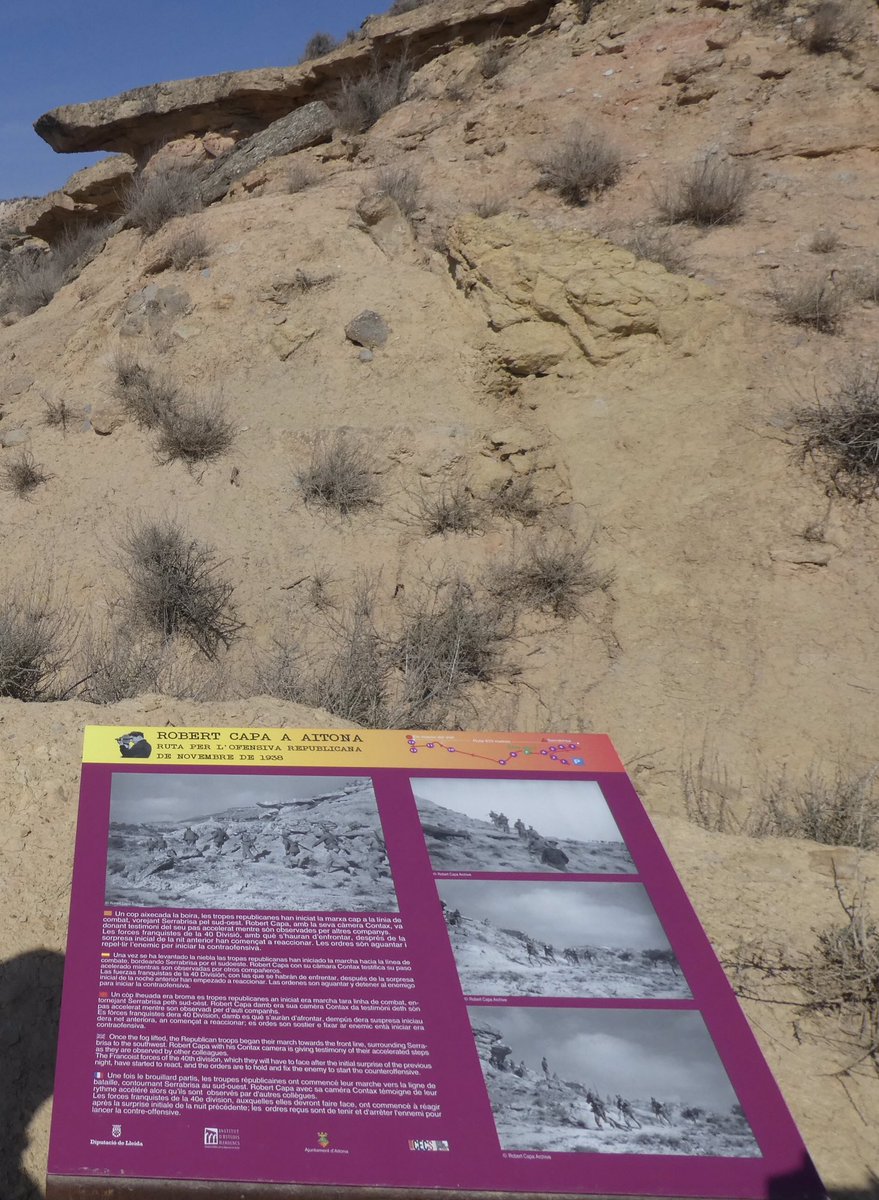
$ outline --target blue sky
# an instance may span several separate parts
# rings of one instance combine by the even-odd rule
[[[341,37],[372,11],[383,11],[391,0],[368,4],[366,0],[333,0],[317,5],[269,0],[125,0],[53,0],[25,3],[13,1],[3,7],[0,47],[0,198],[41,194],[60,186],[75,171],[101,158],[101,154],[57,154],[33,132],[32,123],[41,113],[58,106],[106,97],[131,88],[160,81],[262,66],[295,64],[308,38],[319,28]]]

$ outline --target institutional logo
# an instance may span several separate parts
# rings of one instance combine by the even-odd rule
[[[204,1127],[204,1146],[219,1146],[219,1129],[212,1127]]]
[[[132,731],[117,738],[116,741],[119,747],[120,753],[123,758],[149,758],[152,751],[152,746],[146,739],[142,731]]]
[[[318,1132],[317,1136],[318,1144],[323,1149],[329,1148],[330,1144],[330,1139],[327,1132]]]
[[[113,1138],[117,1138],[121,1137],[122,1129],[121,1124],[116,1124],[112,1126],[111,1133]]]

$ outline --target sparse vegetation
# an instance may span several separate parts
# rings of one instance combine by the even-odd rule
[[[419,521],[425,534],[429,536],[451,532],[470,533],[478,531],[482,524],[478,506],[465,480],[456,479],[447,484],[436,494],[422,493],[419,499]]]
[[[810,239],[808,246],[809,250],[814,253],[823,254],[830,253],[839,248],[840,240],[838,232],[824,228],[818,228]]]
[[[799,35],[799,40],[806,50],[815,54],[823,54],[837,50],[844,50],[856,39],[858,30],[856,19],[840,0],[821,0],[812,7]]]
[[[299,61],[303,63],[326,55],[337,49],[340,43],[331,33],[320,31],[312,35],[306,44],[304,51]]]
[[[80,698],[94,704],[112,704],[158,689],[164,658],[163,648],[152,641],[133,636],[130,630],[107,625],[89,631],[83,639],[79,669],[80,680],[78,694]]]
[[[340,431],[331,435],[316,435],[312,442],[310,463],[297,477],[298,486],[305,501],[336,510],[345,516],[376,504],[379,498],[379,490],[375,474],[375,460],[363,443]]]
[[[179,404],[167,409],[159,420],[158,431],[157,454],[167,462],[180,460],[191,466],[197,463],[213,461],[228,451],[234,439],[235,429],[227,414],[226,405],[219,396],[203,398],[190,398]]]
[[[779,289],[773,294],[780,318],[789,323],[809,327],[821,333],[834,334],[841,328],[849,298],[844,288],[834,279],[822,274],[804,277],[785,289]]]
[[[492,36],[480,48],[478,55],[478,66],[482,78],[487,80],[496,77],[504,68],[508,54],[508,48],[506,42],[498,36]]]
[[[660,216],[669,223],[691,222],[697,226],[704,227],[733,223],[743,215],[747,199],[753,187],[753,176],[749,167],[734,160],[711,154],[704,154],[682,171],[678,177],[657,199]]]
[[[825,844],[851,846],[869,850],[879,847],[879,791],[876,786],[876,769],[861,775],[839,767],[831,782],[815,770],[803,781],[798,783],[783,775],[767,784],[751,817],[751,830],[755,836],[769,836],[802,838]]]
[[[595,196],[614,185],[621,176],[623,163],[621,154],[604,134],[592,132],[576,126],[537,164],[540,170],[540,186],[554,191],[569,204],[584,205]]]
[[[750,12],[754,19],[762,21],[777,21],[784,17],[788,8],[789,0],[750,0]]]
[[[177,521],[167,520],[141,523],[132,527],[123,540],[123,565],[129,584],[128,608],[134,626],[153,631],[166,640],[179,636],[187,638],[208,658],[215,658],[221,647],[227,647],[241,628],[232,605],[233,586],[220,573],[221,565],[213,548],[188,537]]]
[[[74,410],[68,403],[66,397],[59,398],[44,398],[42,421],[45,426],[52,428],[60,428],[66,433],[68,425],[77,415]]]
[[[190,168],[179,166],[170,166],[162,169],[137,175],[126,192],[124,203],[124,215],[128,224],[140,228],[145,237],[155,235],[171,218],[193,214],[202,208],[197,177]]]
[[[402,214],[408,218],[418,209],[421,195],[422,183],[420,172],[414,168],[389,165],[379,169],[376,175],[375,182],[376,189],[391,198],[398,206]]]
[[[210,241],[204,232],[195,225],[190,224],[175,232],[167,244],[167,255],[171,266],[177,270],[185,270],[191,267],[200,267],[204,265],[212,249]]]
[[[709,761],[707,747],[703,745],[698,760],[691,759],[681,766],[680,778],[685,809],[688,819],[707,831],[723,833],[742,831],[744,819],[741,806],[742,784],[732,785],[726,767],[722,768],[716,755]]]
[[[499,214],[504,211],[506,206],[503,197],[497,192],[486,189],[478,200],[473,204],[473,211],[482,218],[486,219]]]
[[[0,490],[10,492],[20,499],[28,499],[35,489],[48,481],[51,477],[41,465],[37,464],[32,454],[27,451],[22,451],[14,457],[0,464]]]
[[[571,617],[577,612],[579,601],[589,593],[606,588],[611,583],[611,576],[595,568],[589,552],[589,544],[583,547],[559,541],[551,543],[535,539],[523,554],[509,562],[495,566],[491,582],[492,589],[505,603],[549,611],[559,617]]]
[[[60,288],[75,277],[76,268],[92,258],[106,239],[107,224],[83,225],[63,235],[50,250],[42,253],[29,253],[10,258],[5,267],[5,284],[0,301],[0,311],[6,312],[15,311],[26,317],[48,304]]]
[[[166,375],[143,363],[131,354],[119,352],[113,360],[114,384],[114,393],[118,399],[126,416],[143,428],[154,429],[170,418],[177,410],[180,397],[180,390],[177,384]]]
[[[658,228],[654,226],[644,226],[635,230],[621,245],[639,259],[658,263],[671,273],[682,274],[687,272],[689,265],[686,255],[667,228]]]
[[[33,583],[27,588],[4,596],[0,603],[0,696],[27,702],[47,701],[56,698],[59,678],[69,659],[69,650],[73,635],[72,622],[62,603],[53,604],[49,588]]]
[[[533,480],[530,475],[515,475],[508,480],[494,487],[489,498],[489,504],[492,512],[503,519],[518,520],[525,524],[533,522],[540,515],[541,506],[536,494]]]
[[[288,193],[293,194],[301,192],[314,185],[318,179],[318,175],[312,163],[308,160],[294,161],[287,172],[286,181]]]
[[[404,57],[386,66],[382,66],[376,62],[368,72],[352,80],[343,80],[335,105],[338,126],[343,131],[353,133],[362,132],[370,128],[385,114],[404,100],[412,72]]]
[[[799,408],[794,415],[802,437],[801,448],[803,457],[811,457],[818,465],[824,475],[832,492],[861,503],[879,494],[879,366],[860,366],[852,369],[844,377],[828,401]]]
[[[848,280],[848,286],[853,299],[860,302],[879,304],[879,263],[875,262],[857,267]]]
[[[387,10],[387,15],[399,15],[407,13],[433,2],[433,0],[393,0],[393,2]]]

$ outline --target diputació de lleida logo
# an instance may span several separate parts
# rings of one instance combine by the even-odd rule
[[[117,738],[116,741],[119,747],[120,753],[123,758],[149,758],[152,752],[152,747],[141,731],[132,731]]]

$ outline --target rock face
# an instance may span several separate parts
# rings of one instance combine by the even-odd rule
[[[406,55],[411,63],[421,65],[447,50],[452,42],[461,39],[476,41],[489,37],[501,20],[507,36],[542,19],[553,5],[547,0],[460,0],[454,3],[429,4],[405,14],[369,19],[365,37],[349,42],[327,56],[295,67],[267,68],[154,84],[93,102],[63,106],[46,113],[35,122],[34,129],[56,152],[73,152],[106,149],[141,155],[149,146],[191,133],[222,133],[232,126],[248,134],[265,127],[310,99],[334,93],[342,80],[368,71],[374,61],[385,61]]]
[[[124,191],[134,172],[136,164],[128,155],[118,155],[103,160],[74,174],[62,188],[38,199],[26,202],[15,211],[15,223],[23,233],[52,242],[66,229],[84,223],[116,218],[119,214]]]

